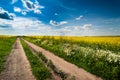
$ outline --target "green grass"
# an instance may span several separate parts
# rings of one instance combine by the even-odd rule
[[[1,72],[4,68],[4,64],[6,60],[7,54],[8,56],[12,48],[12,46],[16,39],[16,37],[7,37],[4,36],[0,37],[0,74]]]
[[[45,63],[47,64],[48,60],[40,51],[38,54],[38,55],[41,60]]]
[[[32,70],[33,73],[37,80],[47,80],[51,78],[51,73],[50,72],[46,67],[43,62],[39,62],[41,61],[34,55],[33,54],[30,50],[28,46],[26,46],[28,45],[24,43],[26,42],[21,41],[24,49],[27,57],[30,63]]]

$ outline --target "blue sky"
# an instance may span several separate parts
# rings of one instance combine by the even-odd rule
[[[62,35],[81,36],[92,36],[111,35],[120,35],[120,0],[1,0],[0,3],[0,34],[11,35]]]

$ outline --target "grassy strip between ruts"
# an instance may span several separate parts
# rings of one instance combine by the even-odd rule
[[[43,62],[40,62],[38,58],[34,55],[33,54],[30,50],[28,46],[27,47],[27,43],[26,45],[24,41],[21,41],[24,49],[27,57],[30,63],[32,70],[33,73],[37,80],[49,80],[51,77],[51,73],[50,72],[46,67]]]
[[[11,37],[3,36],[1,37],[0,35],[0,74],[1,72],[4,68],[3,67],[6,60],[6,56],[9,55],[10,52],[12,48],[12,46],[16,39],[16,37]]]

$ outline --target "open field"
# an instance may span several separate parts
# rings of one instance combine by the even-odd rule
[[[0,3],[0,80],[120,80],[120,0],[1,0]]]
[[[34,36],[18,37],[17,42],[15,42],[15,41],[17,37],[7,36],[0,36],[0,71],[5,71],[10,73],[3,74],[4,72],[0,74],[0,78],[2,78],[6,80],[11,78],[12,80],[14,76],[18,77],[15,79],[23,79],[28,80],[26,79],[30,78],[30,80],[57,80],[100,80],[119,80],[120,78],[119,73],[120,75],[120,37],[81,37],[55,36]],[[28,67],[24,67],[27,65],[23,63],[27,61]],[[29,75],[33,75],[32,74],[34,75],[31,79]],[[23,72],[25,76],[19,76],[23,74]],[[33,50],[34,51],[36,52],[34,54]],[[12,66],[13,64],[13,67],[9,67]],[[21,44],[20,42],[21,39]],[[20,46],[19,48],[17,47]],[[27,59],[24,58],[26,57]],[[4,68],[5,65],[5,70]],[[15,71],[16,73],[13,72]],[[30,74],[25,74],[28,73]]]
[[[25,39],[34,43],[39,46],[43,47],[43,48],[48,50],[52,52],[56,55],[63,58],[67,61],[72,63],[78,66],[79,67],[81,67],[89,72],[90,72],[107,80],[119,80],[120,78],[119,76],[120,72],[120,42],[120,37],[62,37],[56,36],[58,37],[42,36],[32,36],[30,37],[26,37]]]

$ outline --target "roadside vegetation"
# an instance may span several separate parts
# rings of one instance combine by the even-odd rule
[[[50,80],[51,76],[51,74],[49,70],[47,68],[43,62],[40,62],[40,61],[31,51],[27,44],[23,41],[21,41],[22,44],[27,57],[30,63],[32,70],[33,73],[37,80]]]
[[[51,72],[51,74],[53,70],[54,73],[53,74],[57,76],[61,79],[64,80],[68,80],[69,77],[69,80],[73,80],[74,79],[75,80],[75,77],[70,75],[70,74],[64,72],[56,67],[51,60],[47,59],[42,53],[43,52],[38,52],[31,47],[30,48],[32,52],[33,50],[35,57],[36,55],[38,59],[43,62],[46,66]],[[50,79],[52,80],[52,78]]]
[[[12,46],[14,43],[16,39],[16,37],[8,36],[0,36],[0,74],[1,72],[4,68],[4,64],[7,58],[7,55],[9,55],[11,51],[12,47]]]
[[[78,66],[79,67],[81,67],[89,72],[90,72],[100,77],[101,77],[106,80],[120,80],[120,75],[119,77],[120,71],[120,37],[59,37],[41,36],[36,37],[32,36],[34,37],[25,37],[25,39],[35,44],[48,50],[52,52],[56,55],[63,58],[67,61],[72,63]]]

